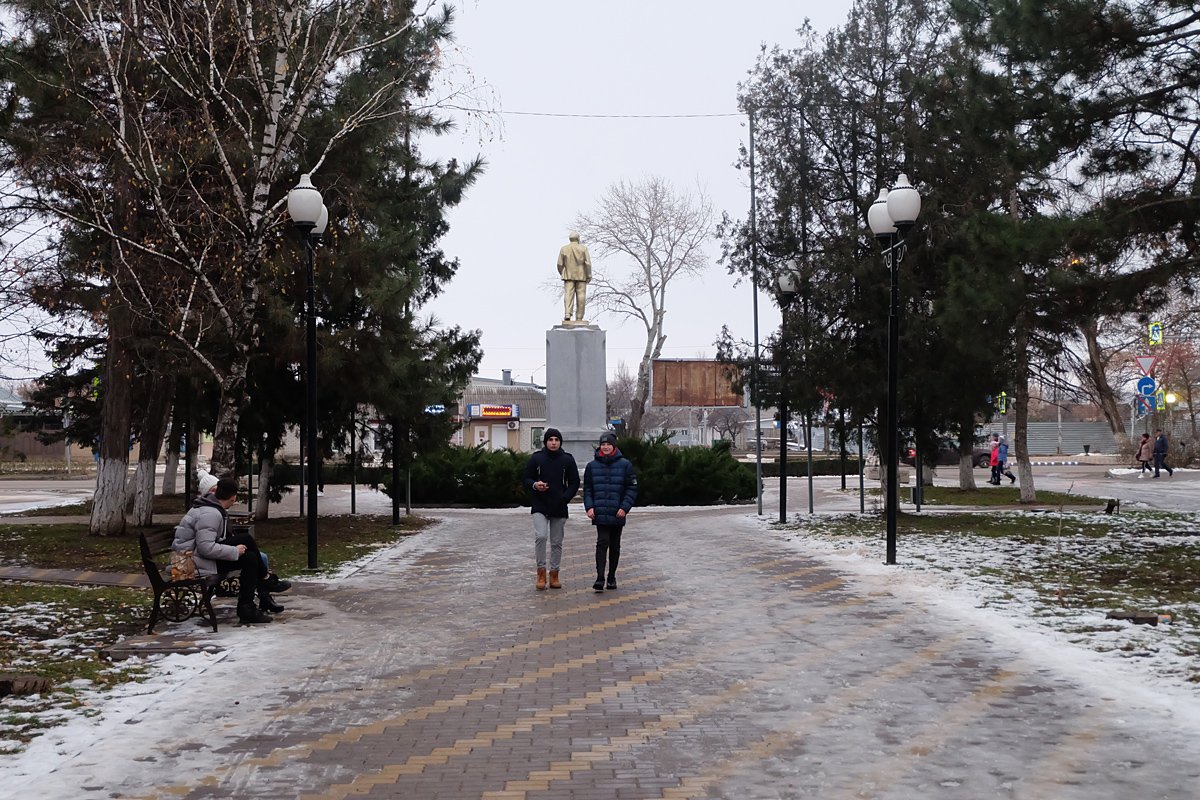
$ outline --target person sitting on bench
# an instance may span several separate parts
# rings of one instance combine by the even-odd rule
[[[252,536],[245,534],[227,535],[228,510],[236,501],[239,487],[235,479],[226,477],[219,479],[212,491],[197,498],[176,529],[172,550],[179,552],[191,551],[198,575],[206,577],[218,576],[236,569],[240,570],[237,616],[245,624],[269,623],[273,620],[256,605],[260,583],[265,578],[266,572],[261,555]]]
[[[269,594],[273,593],[282,593],[288,591],[292,586],[290,581],[283,580],[275,573],[270,570],[269,556],[266,552],[259,550],[264,568],[264,577],[259,586],[258,593],[261,609],[266,612],[277,613],[284,611],[285,607],[277,603]],[[198,472],[198,486],[201,497],[212,495],[216,488],[219,479],[201,468]],[[250,535],[246,534],[250,543],[257,549],[256,540]]]

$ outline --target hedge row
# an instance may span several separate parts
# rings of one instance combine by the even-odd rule
[[[735,461],[726,442],[718,442],[711,447],[672,447],[663,439],[636,440],[623,438],[617,445],[634,464],[639,480],[639,505],[704,505],[742,502],[754,498],[755,463]],[[450,446],[418,458],[411,469],[412,502],[424,505],[463,505],[471,507],[507,507],[530,504],[520,481],[529,455],[508,450],[493,451],[479,447]],[[360,484],[379,485],[390,495],[391,467],[359,467],[355,473]],[[329,464],[322,467],[324,482],[332,485],[349,483],[352,477],[349,464]],[[301,479],[298,465],[278,464],[273,475],[273,485],[296,485]],[[839,458],[814,458],[813,475],[840,475],[843,465]],[[807,477],[807,457],[801,454],[787,461],[788,475],[796,477]],[[763,478],[777,478],[781,470],[777,462],[763,462]],[[858,460],[851,456],[844,465],[848,475],[858,474]]]

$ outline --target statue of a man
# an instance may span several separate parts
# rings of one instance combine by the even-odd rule
[[[560,249],[557,262],[557,269],[564,283],[564,322],[570,321],[573,313],[576,322],[585,321],[586,287],[592,276],[592,267],[589,253],[586,246],[580,243],[580,235],[576,232],[569,232],[569,242]]]

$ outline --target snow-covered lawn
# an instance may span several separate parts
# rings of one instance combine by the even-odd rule
[[[960,515],[948,516],[946,530],[938,531],[936,521],[925,522],[923,533],[901,531],[897,541],[898,565],[884,566],[879,518],[854,515],[803,517],[785,527],[766,524],[793,545],[851,572],[896,576],[895,583],[917,588],[958,606],[980,608],[1002,616],[1019,629],[1052,633],[1061,640],[1136,667],[1151,683],[1166,683],[1196,691],[1200,682],[1200,515],[1193,513],[1144,512],[1108,515],[1066,512],[1051,515],[1021,511],[976,511],[984,534],[973,533]],[[1154,612],[1163,616],[1156,626],[1106,618],[1107,612],[1120,610]],[[1007,535],[994,535],[997,528],[1010,530]]]

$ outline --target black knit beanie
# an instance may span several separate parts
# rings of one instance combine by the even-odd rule
[[[561,442],[562,438],[561,432],[555,428],[551,427],[546,429],[543,438],[543,444],[545,444],[550,437],[558,438]]]
[[[617,443],[617,438],[615,434],[611,432],[604,432],[599,439],[599,444],[609,443],[616,447]]]

